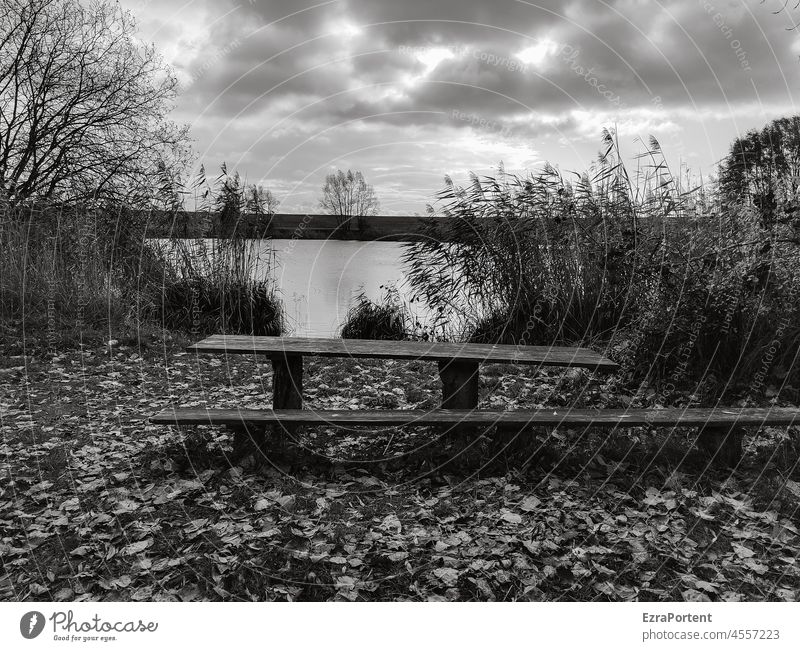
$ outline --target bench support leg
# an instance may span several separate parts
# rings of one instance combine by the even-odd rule
[[[706,455],[713,458],[716,463],[728,466],[735,466],[741,461],[743,454],[743,441],[744,433],[742,427],[734,426],[706,426],[701,429],[697,442],[698,448]]]
[[[449,409],[476,409],[478,404],[479,368],[478,363],[451,361],[447,362],[439,362],[439,371],[443,389],[442,408]]]

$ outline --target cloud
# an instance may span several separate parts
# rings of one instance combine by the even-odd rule
[[[669,133],[676,148],[709,166],[722,155],[732,137],[781,111],[793,112],[800,63],[797,33],[785,30],[790,13],[773,14],[769,7],[728,0],[667,0],[657,4],[643,0],[499,1],[461,0],[337,0],[326,2],[278,0],[203,0],[150,3],[141,11],[129,0],[146,36],[156,41],[179,72],[184,87],[177,114],[192,123],[199,151],[209,159],[238,158],[253,178],[269,169],[273,183],[287,188],[299,182],[317,184],[333,160],[382,175],[390,159],[398,170],[428,166],[439,179],[447,166],[480,164],[485,169],[506,155],[522,166],[545,157],[577,166],[591,161],[601,127],[615,125],[634,136]],[[522,155],[522,144],[536,155]]]

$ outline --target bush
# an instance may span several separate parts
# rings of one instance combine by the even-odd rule
[[[413,339],[413,332],[411,326],[412,320],[406,307],[403,303],[396,288],[390,287],[385,289],[384,293],[377,303],[372,301],[362,293],[356,298],[356,302],[349,310],[345,321],[340,330],[340,337],[351,339],[403,340]]]
[[[161,321],[164,327],[171,330],[180,330],[199,335],[220,333],[265,336],[280,336],[284,330],[281,305],[265,281],[248,281],[237,283],[224,283],[211,278],[196,277],[174,281],[164,286],[161,316]]]
[[[654,380],[667,392],[676,387],[693,386],[701,399],[712,400],[745,388],[750,394],[759,395],[771,384],[800,387],[800,369],[796,357],[800,344],[800,248],[774,231],[767,232],[762,228],[760,217],[748,205],[724,210],[708,210],[686,222],[668,245],[659,277],[653,279],[648,297],[639,308],[632,328],[617,333],[616,340],[622,341],[623,357],[636,376]],[[764,257],[764,242],[770,242],[771,255]]]
[[[217,333],[277,336],[285,331],[282,307],[269,281],[256,279],[254,274],[269,278],[269,267],[265,268],[259,256],[261,240],[249,237],[255,229],[243,219],[242,210],[249,210],[260,215],[271,214],[278,203],[269,191],[260,186],[248,185],[241,180],[238,173],[230,174],[224,162],[214,185],[209,185],[202,166],[194,185],[210,203],[204,208],[213,208],[217,214],[213,221],[215,238],[206,240],[172,239],[160,242],[154,247],[168,263],[168,271],[163,280],[163,291],[155,308],[159,320],[165,328],[182,330],[196,335]],[[180,208],[180,188],[165,182],[167,204]]]
[[[159,251],[170,261],[168,274],[164,278],[161,299],[157,307],[159,321],[168,329],[182,330],[194,334],[209,334],[216,333],[278,336],[285,331],[282,307],[269,282],[253,278],[253,273],[258,267],[259,241],[235,237],[231,238],[193,241],[175,240],[161,243]]]

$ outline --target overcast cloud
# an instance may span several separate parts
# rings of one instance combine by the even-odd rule
[[[136,17],[144,40],[155,42],[178,73],[183,88],[174,118],[191,124],[198,158],[210,170],[225,161],[248,178],[274,189],[285,212],[314,211],[324,175],[335,167],[360,169],[375,186],[385,213],[421,213],[441,187],[445,173],[463,179],[467,171],[489,172],[502,160],[508,170],[533,169],[548,160],[566,171],[587,169],[598,151],[601,128],[617,126],[621,143],[634,156],[638,138],[657,137],[674,165],[681,161],[696,173],[709,174],[736,135],[776,117],[796,113],[795,96],[800,68],[800,30],[791,28],[800,15],[780,0],[687,0],[659,2],[641,0],[545,2],[450,0],[335,0],[324,2],[277,0],[162,0],[148,3],[124,0]]]

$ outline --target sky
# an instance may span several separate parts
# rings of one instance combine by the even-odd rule
[[[526,2],[519,0],[124,0],[120,3],[135,16],[142,41],[154,43],[177,74],[181,89],[172,119],[189,125],[197,160],[211,174],[224,161],[250,182],[263,184],[281,201],[279,212],[316,212],[325,175],[337,169],[361,170],[376,192],[383,214],[422,214],[443,187],[445,174],[463,183],[471,172],[491,175],[501,162],[508,172],[524,174],[549,162],[566,174],[588,170],[600,153],[602,128],[616,129],[622,152],[632,161],[651,135],[658,140],[672,168],[697,179],[712,174],[734,138],[777,117],[797,114],[800,71],[800,11],[793,0],[587,0]]]

